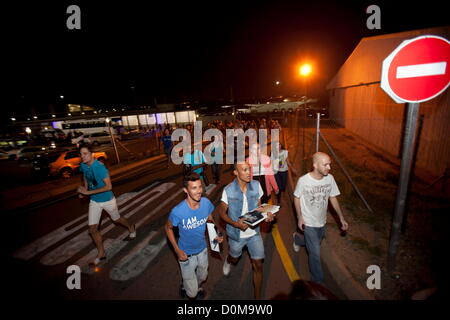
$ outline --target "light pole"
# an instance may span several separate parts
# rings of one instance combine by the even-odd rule
[[[106,121],[108,126],[110,137],[112,141],[116,156],[117,162],[118,163],[120,163],[120,159],[118,153],[117,147],[115,141],[115,139],[113,135],[111,127],[110,122],[111,121],[109,117],[107,117],[105,121]]]
[[[310,64],[306,63],[302,65],[301,65],[299,69],[299,73],[301,77],[302,76],[304,80],[305,98],[303,105],[304,111],[303,132],[302,137],[303,135],[303,157],[304,161],[306,159],[305,150],[305,129],[307,116],[306,112],[307,94],[307,79],[311,73],[312,72],[312,68]]]
[[[276,82],[275,80],[276,91],[276,95],[278,96],[282,96],[280,93],[280,87],[281,83],[278,79]]]

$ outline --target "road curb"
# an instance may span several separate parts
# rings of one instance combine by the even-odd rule
[[[327,239],[323,239],[321,246],[321,257],[327,268],[334,280],[350,300],[375,300],[374,296],[362,285],[358,281],[354,279],[350,272],[343,262],[341,258],[336,255],[333,251],[332,247],[328,243]]]
[[[34,204],[40,203],[57,197],[62,195],[66,195],[72,191],[75,192],[76,187],[81,184],[78,182],[73,182],[58,188],[42,190],[31,192],[27,192],[25,189],[22,193],[17,190],[13,190],[9,195],[5,192],[1,192],[0,194],[3,199],[3,203],[2,210],[12,211],[31,206]],[[148,164],[166,157],[165,155],[160,155],[145,159],[125,165],[119,168],[114,168],[109,170],[111,178],[114,179],[114,176],[120,175],[122,173]],[[30,190],[32,190],[34,186],[30,186]],[[10,196],[14,194],[14,198]]]

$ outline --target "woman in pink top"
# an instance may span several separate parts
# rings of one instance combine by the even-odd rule
[[[274,174],[272,167],[272,163],[270,157],[261,153],[260,147],[257,143],[256,145],[250,147],[249,157],[247,159],[251,169],[251,179],[253,179],[255,174],[258,178],[255,177],[255,179],[260,181],[263,189],[266,193],[264,199],[265,200],[261,199],[263,203],[267,202],[270,198],[272,191],[278,194],[279,190]]]
[[[279,190],[275,177],[274,172],[272,168],[272,162],[269,156],[265,155],[261,155],[261,163],[264,171],[266,188],[267,194],[269,198],[273,190],[277,196],[278,192],[279,194]]]

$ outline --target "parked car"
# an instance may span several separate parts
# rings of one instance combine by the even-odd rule
[[[50,174],[50,163],[54,162],[60,157],[63,152],[67,151],[69,150],[64,150],[60,151],[51,151],[44,153],[35,155],[32,160],[32,175],[49,176]]]
[[[40,155],[36,157],[33,161],[33,166],[32,166],[34,173],[41,172],[44,174],[52,176],[59,176],[63,178],[69,178],[73,176],[79,169],[81,163],[81,159],[80,154],[78,150],[67,150],[60,152],[52,152],[45,155]],[[94,152],[93,154],[94,158],[104,163],[106,162],[107,156],[105,152]]]
[[[88,134],[84,135],[84,142],[86,142],[94,145],[98,145],[104,143],[111,143],[111,138],[108,132],[96,132],[96,133]],[[117,134],[115,137],[118,138]]]
[[[1,150],[0,151],[0,158],[1,160],[10,159],[10,154],[8,152]]]
[[[43,130],[41,131],[40,135],[46,138],[53,139],[57,139],[64,140],[66,137],[65,132],[64,134],[63,130],[56,128],[57,129],[52,128],[51,129]]]
[[[121,140],[129,140],[136,139],[140,137],[141,137],[141,133],[138,131],[132,131],[130,132],[121,134]]]
[[[29,146],[21,148],[17,152],[15,158],[17,160],[23,161],[32,160],[33,157],[38,154],[43,153],[47,150],[47,147],[43,146]]]

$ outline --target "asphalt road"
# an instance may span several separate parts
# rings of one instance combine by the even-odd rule
[[[7,277],[6,284],[11,297],[33,297],[59,299],[179,299],[179,289],[181,278],[175,254],[167,242],[163,227],[171,208],[185,198],[181,188],[181,167],[173,165],[169,169],[165,169],[165,161],[160,161],[151,165],[147,172],[133,176],[132,172],[115,183],[113,190],[118,200],[120,213],[138,226],[138,238],[131,242],[121,241],[129,234],[124,228],[113,225],[108,216],[103,217],[101,227],[108,258],[96,270],[86,265],[96,257],[96,250],[87,232],[87,199],[70,198],[30,212],[7,217],[3,243],[8,244],[2,248],[8,258],[5,265],[11,276]],[[263,226],[263,237],[266,257],[264,263],[263,299],[273,299],[289,293],[291,289],[291,281],[285,266],[288,258],[302,279],[309,279],[306,251],[302,248],[298,254],[292,250],[292,233],[295,228],[295,219],[290,210],[288,196],[284,195],[280,213],[275,226]],[[210,252],[209,267],[209,276],[205,286],[207,294],[206,299],[220,299],[243,300],[253,298],[252,272],[248,254],[245,250],[238,265],[232,268],[231,274],[226,278],[222,273],[223,260],[227,251],[227,244],[223,243],[220,255]],[[223,187],[233,179],[230,166],[223,166],[222,184],[208,186],[207,196],[216,206],[219,202]],[[81,268],[81,289],[68,290],[66,282],[69,276],[67,268],[75,264]],[[341,299],[346,298],[325,269],[325,285]],[[281,244],[288,255],[282,258],[279,246],[274,242],[273,228],[277,229],[281,237]]]
[[[46,183],[49,187],[54,187],[55,184],[64,183],[64,179],[56,176],[54,177],[45,176],[45,175],[32,174],[32,168],[31,161],[21,161],[2,159],[0,162],[0,176],[3,178],[0,182],[0,190],[3,190],[26,185],[42,185],[42,183]],[[147,137],[142,137],[131,140],[126,140],[117,144],[117,148],[119,159],[119,161],[124,162],[143,157],[143,153],[149,154],[153,150],[157,149],[157,146],[155,138]],[[114,165],[118,162],[116,154],[111,143],[107,143],[93,147],[97,151],[102,151],[106,153],[108,158],[108,165]],[[75,174],[75,176],[69,179],[79,179],[78,174]]]

